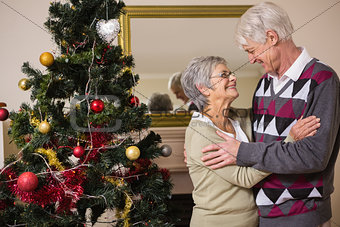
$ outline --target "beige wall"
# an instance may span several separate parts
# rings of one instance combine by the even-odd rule
[[[19,69],[24,61],[29,61],[34,66],[44,71],[38,60],[40,54],[45,51],[54,51],[55,49],[51,40],[51,36],[40,28],[30,22],[7,7],[4,3],[8,4],[26,17],[33,21],[41,27],[47,16],[47,11],[50,1],[42,0],[3,0],[0,5],[0,26],[1,32],[0,41],[1,53],[0,57],[1,71],[1,77],[0,102],[7,102],[9,111],[13,109],[18,110],[19,106],[22,102],[29,102],[29,92],[24,92],[17,88],[17,82],[24,76]],[[298,1],[294,0],[278,0],[273,2],[275,2],[282,6],[289,14],[296,29],[305,24],[307,24],[295,32],[293,36],[295,41],[298,45],[306,47],[311,55],[330,65],[340,74],[340,66],[338,56],[340,52],[340,30],[338,24],[340,20],[340,4],[338,4],[326,12],[320,15],[325,10],[337,2],[337,0],[302,0]],[[161,1],[157,0],[126,0],[126,5],[209,5],[248,4],[255,4],[262,1],[256,0],[245,0],[241,1],[235,0],[165,0]],[[333,195],[333,217],[332,221],[334,226],[340,226],[340,216],[335,214],[340,214],[340,182],[339,177],[340,165],[338,161],[335,179],[335,192]],[[255,79],[249,79],[243,86],[239,88],[241,95],[237,105],[246,107],[250,105],[249,99],[254,89]],[[166,83],[160,79],[153,82],[142,81],[137,89],[141,89],[144,87],[152,91],[152,87],[157,86],[161,87],[162,91],[167,92]],[[175,105],[180,105],[179,101],[174,101]],[[317,18],[311,21],[310,20],[317,16]]]
[[[0,57],[1,71],[1,77],[0,102],[7,102],[9,110],[15,109],[17,110],[22,102],[30,102],[29,97],[29,92],[25,92],[18,89],[17,84],[20,79],[24,77],[20,70],[23,62],[28,61],[35,67],[44,71],[38,60],[41,53],[45,51],[55,51],[56,49],[49,34],[37,26],[27,20],[6,6],[4,3],[9,5],[26,17],[41,27],[43,27],[43,23],[48,15],[48,7],[50,1],[38,0],[24,0],[26,1],[15,0],[1,1],[0,8],[0,26],[1,32],[0,41],[1,53]],[[323,1],[315,0],[302,0],[298,1],[289,0],[274,1],[287,10],[296,29],[305,24],[306,25],[294,33],[293,37],[297,44],[306,47],[311,55],[316,57],[330,65],[338,72],[340,72],[337,55],[340,51],[339,39],[340,31],[337,23],[340,21],[340,4],[338,4],[320,16],[318,15],[336,2],[336,0],[327,0]],[[217,5],[240,4],[239,0],[212,0],[208,1],[198,0],[165,0],[161,1],[157,0],[125,0],[126,5]],[[249,101],[242,101],[241,97],[235,104],[242,106],[249,106]],[[243,0],[242,4],[257,4],[260,0]],[[161,91],[168,92],[166,88],[166,83],[162,83],[157,86],[163,87]],[[147,84],[144,80],[136,90],[141,90]],[[181,105],[181,102],[172,96],[173,101],[175,105]],[[316,19],[306,23],[316,16],[319,16]],[[241,86],[238,88],[244,90]],[[251,92],[251,89],[245,89]]]

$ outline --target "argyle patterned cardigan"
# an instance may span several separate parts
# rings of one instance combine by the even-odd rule
[[[265,74],[260,80],[253,99],[253,109],[254,113],[253,124],[254,141],[263,143],[241,143],[236,163],[241,166],[250,166],[260,170],[276,173],[269,176],[254,187],[254,193],[260,216],[265,218],[286,217],[297,215],[317,210],[321,202],[333,192],[334,167],[339,149],[339,79],[336,73],[329,67],[316,59],[312,59],[306,66],[297,81],[290,80],[278,93],[274,94],[272,78]],[[291,128],[301,116],[315,115],[321,119],[321,125],[315,136],[306,138],[295,143],[283,143]],[[274,142],[283,141],[280,143]]]

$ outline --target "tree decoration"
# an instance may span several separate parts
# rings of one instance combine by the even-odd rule
[[[74,148],[73,151],[73,155],[78,158],[80,158],[84,155],[85,151],[84,147],[80,146],[78,146]]]
[[[20,190],[25,192],[29,192],[34,191],[37,187],[39,182],[37,177],[34,173],[30,172],[23,172],[19,177],[17,181],[17,184]]]
[[[32,117],[30,121],[30,124],[34,127],[39,127],[40,123],[41,123],[39,119],[35,118],[37,117]],[[33,116],[33,114],[31,115]]]
[[[120,30],[120,25],[117,19],[112,19],[107,21],[103,20],[99,20],[96,25],[97,32],[100,38],[104,41],[109,44],[116,38]]]
[[[128,227],[132,225],[130,225],[128,215],[131,209],[133,203],[132,200],[131,195],[130,197],[126,191],[125,194],[126,197],[125,200],[125,205],[123,210],[118,210],[115,212],[116,214],[117,219],[123,219],[124,221],[124,227]],[[105,180],[122,189],[126,184],[123,178],[119,179],[109,178],[110,177],[105,177]]]
[[[105,105],[103,101],[99,99],[96,99],[92,101],[90,105],[90,109],[95,113],[99,113],[103,111],[105,106]]]
[[[51,149],[38,148],[36,151],[38,153],[46,155],[50,166],[54,166],[57,170],[62,171],[65,169],[64,167],[57,157],[56,152]]]
[[[9,113],[7,109],[5,108],[0,108],[0,121],[4,121],[8,119],[9,115]]]
[[[162,156],[167,157],[169,157],[172,153],[172,149],[169,145],[165,144],[161,146],[161,152]]]
[[[119,108],[121,105],[120,100],[115,100],[113,104],[113,105],[115,108]]]
[[[26,78],[22,78],[24,79],[19,80],[18,85],[19,88],[25,91],[29,89],[30,89],[31,85],[30,80]]]
[[[33,67],[27,61],[23,64],[22,71],[27,79],[23,80],[21,89],[26,90],[31,86],[30,97],[34,101],[30,104],[22,104],[19,110],[10,113],[11,125],[9,132],[10,139],[15,143],[20,151],[18,157],[7,157],[0,175],[0,226],[81,226],[89,224],[96,225],[99,217],[108,209],[114,209],[117,213],[111,217],[109,225],[120,227],[137,226],[142,225],[172,227],[174,220],[169,207],[172,185],[170,176],[153,161],[160,153],[161,137],[153,132],[145,133],[151,124],[151,119],[145,115],[148,106],[139,103],[138,98],[134,96],[134,87],[138,84],[139,76],[133,73],[134,61],[132,55],[123,55],[121,46],[112,44],[120,29],[117,20],[124,11],[124,2],[115,0],[83,1],[51,1],[48,20],[43,25],[48,29],[57,45],[53,53],[42,53],[40,62],[48,68],[42,71]],[[18,175],[30,171],[40,178],[26,177],[29,187],[22,187],[21,177],[18,183]],[[93,210],[90,216],[86,215],[88,209]],[[23,202],[24,206],[17,204],[18,199]],[[106,18],[99,22],[97,18]]]
[[[51,130],[51,125],[45,120],[46,121],[42,121],[39,125],[39,132],[43,133],[41,134],[46,134],[50,132]]]
[[[139,98],[135,96],[131,95],[129,98],[129,104],[132,106],[138,106],[139,104]]]
[[[54,62],[54,57],[51,53],[47,52],[45,52],[40,55],[40,59],[39,59],[41,64],[47,67],[51,66]]]
[[[67,46],[67,42],[64,40],[62,40],[61,43],[62,46],[65,47]]]
[[[134,146],[131,146],[127,148],[126,151],[126,157],[130,160],[132,161],[138,159],[140,155],[140,151],[138,147]]]

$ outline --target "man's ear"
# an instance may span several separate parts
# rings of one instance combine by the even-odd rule
[[[199,84],[195,84],[196,88],[205,96],[209,96],[210,94],[210,89],[205,86]]]
[[[279,37],[277,33],[273,30],[267,30],[266,33],[267,38],[271,45],[271,46],[275,46],[279,41]]]

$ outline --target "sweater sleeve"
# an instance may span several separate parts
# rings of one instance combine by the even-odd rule
[[[213,143],[220,143],[224,141],[223,139],[219,137],[216,133],[216,129],[207,127],[205,127],[204,130],[201,127],[200,130],[193,128],[194,133],[190,140],[185,142],[186,146],[190,144],[190,148],[187,152],[188,158],[188,163],[190,166],[190,163],[205,169],[209,171],[213,172],[219,176],[224,180],[232,184],[242,187],[246,188],[250,188],[269,175],[271,173],[260,171],[250,167],[242,167],[235,165],[228,166],[215,170],[213,170],[206,166],[204,164],[201,160],[203,153],[201,152],[202,148]]]
[[[339,145],[335,145],[338,139],[339,127],[339,79],[334,72],[332,76],[321,83],[309,94],[306,107],[305,116],[309,116],[314,115],[320,118],[321,127],[317,131],[316,136],[308,137],[294,143],[275,142],[269,143],[241,143],[237,157],[237,164],[241,166],[250,166],[257,169],[282,174],[293,174],[319,172],[326,168],[333,150],[337,150]]]

